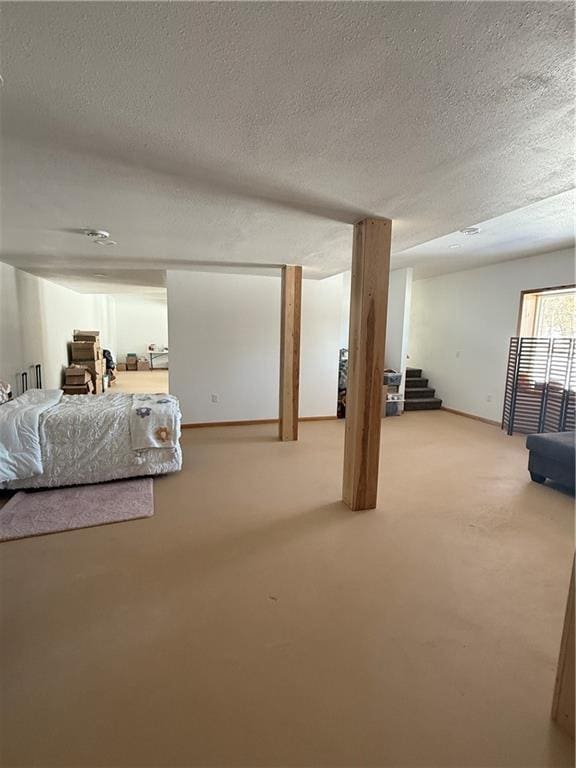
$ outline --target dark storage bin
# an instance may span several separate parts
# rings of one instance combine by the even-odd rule
[[[396,400],[387,400],[385,412],[386,416],[399,416],[402,412],[403,400],[398,399]]]
[[[383,384],[390,386],[400,386],[402,379],[402,374],[395,372],[385,372],[383,375]]]

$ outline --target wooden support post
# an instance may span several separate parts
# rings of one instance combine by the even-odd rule
[[[574,740],[575,732],[575,603],[574,585],[575,574],[573,561],[567,604],[559,655],[552,709],[552,717],[564,731],[566,731]]]
[[[353,511],[376,508],[378,482],[382,392],[390,262],[391,220],[367,218],[355,224],[353,251],[350,309],[349,343],[343,486],[343,500]]]
[[[282,271],[281,298],[281,334],[280,357],[279,440],[286,441],[298,440],[299,388],[300,354],[301,298],[302,288],[302,266],[283,266]]]

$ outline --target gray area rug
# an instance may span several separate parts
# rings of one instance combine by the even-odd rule
[[[152,478],[140,478],[106,483],[30,492],[20,491],[0,509],[0,541],[4,541],[113,523],[152,516],[154,512]]]

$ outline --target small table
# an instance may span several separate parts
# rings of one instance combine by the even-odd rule
[[[159,357],[166,356],[167,359],[168,357],[168,350],[163,350],[165,351],[156,351],[154,352],[150,351],[149,353],[150,365],[150,369],[153,370],[154,368],[154,360],[158,358]]]

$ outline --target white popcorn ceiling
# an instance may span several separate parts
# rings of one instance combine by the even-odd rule
[[[16,2],[1,4],[2,214],[1,260],[88,291],[94,271],[140,285],[161,285],[165,268],[250,269],[266,273],[277,263],[303,264],[307,277],[322,277],[350,268],[352,223],[365,215],[393,218],[393,266],[416,266],[417,274],[428,275],[529,253],[530,244],[515,236],[530,222],[540,251],[572,244],[570,191],[574,185],[573,144],[573,5],[565,2],[326,2],[294,3]],[[499,217],[503,246],[479,236],[464,249],[445,250],[448,233]],[[85,227],[107,228],[119,245],[112,248],[93,245],[77,231]]]

